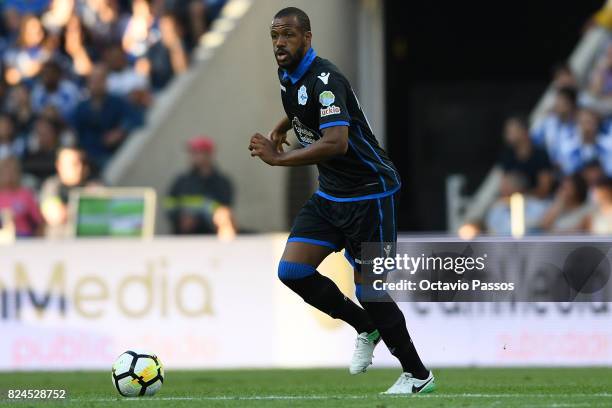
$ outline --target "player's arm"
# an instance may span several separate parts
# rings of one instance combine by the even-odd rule
[[[272,131],[282,132],[286,133],[287,131],[291,129],[291,124],[289,118],[286,116],[284,116],[273,129]]]
[[[269,165],[276,166],[295,166],[315,164],[324,161],[333,157],[345,154],[348,148],[348,126],[334,126],[323,129],[323,136],[314,143],[305,148],[286,152],[279,152],[271,141],[265,138],[260,134],[255,134],[251,139],[249,148],[252,157],[258,157]]]
[[[290,145],[290,144],[287,140],[287,133],[290,128],[291,130],[291,123],[288,117],[285,116],[284,118],[280,120],[276,126],[271,130],[268,136],[269,138],[274,144],[278,152],[284,152],[283,144]]]

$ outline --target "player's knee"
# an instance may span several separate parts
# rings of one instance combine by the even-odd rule
[[[316,269],[314,266],[307,264],[292,262],[284,261],[280,261],[278,268],[278,276],[280,280],[284,282],[289,281],[300,279],[310,276],[316,273]]]

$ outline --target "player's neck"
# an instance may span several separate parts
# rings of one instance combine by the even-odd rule
[[[301,66],[309,52],[310,48],[306,49],[305,49],[301,56],[299,60],[290,67],[287,70],[288,73],[292,74],[297,70],[298,70],[300,66]]]
[[[308,47],[304,52],[301,59],[294,67],[288,68],[284,70],[285,73],[283,79],[284,79],[288,76],[294,84],[301,78],[308,69],[316,57],[317,55],[315,51],[312,47]]]

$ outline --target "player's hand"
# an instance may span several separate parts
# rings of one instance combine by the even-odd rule
[[[283,144],[290,146],[290,144],[287,140],[287,134],[286,130],[285,132],[275,129],[273,129],[273,130],[269,132],[268,137],[273,143],[277,151],[280,153],[284,152]]]
[[[257,133],[252,136],[250,140],[249,148],[252,157],[259,157],[263,161],[268,164],[273,166],[278,164],[278,159],[281,153],[277,150],[274,144],[271,140],[266,138],[259,133]]]

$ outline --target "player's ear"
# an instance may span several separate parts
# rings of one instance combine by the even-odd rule
[[[311,31],[307,31],[304,33],[304,37],[306,41],[308,46],[312,45],[311,44],[312,37],[312,33]]]

